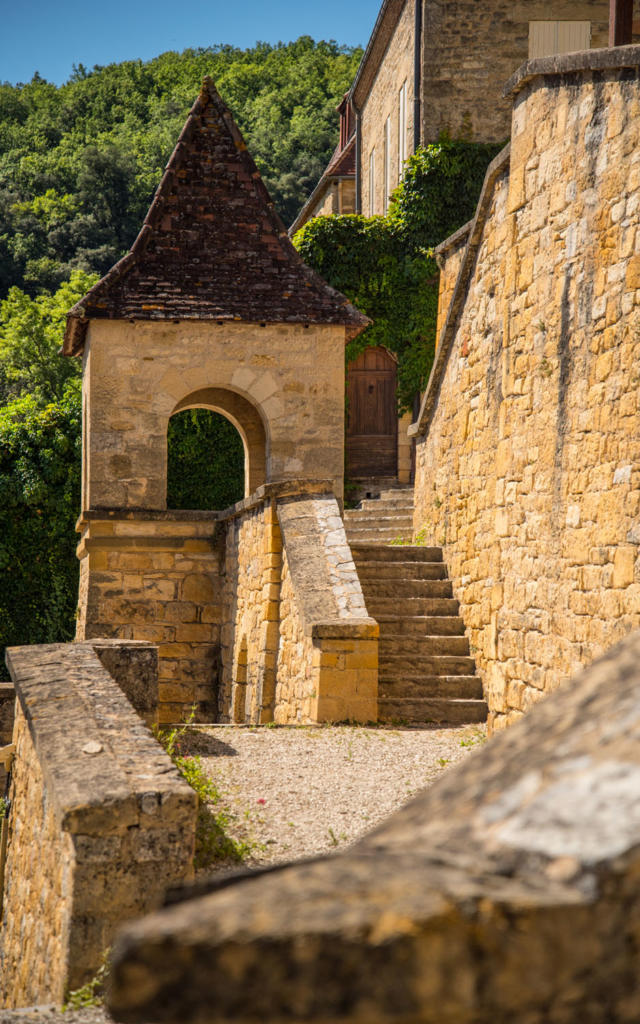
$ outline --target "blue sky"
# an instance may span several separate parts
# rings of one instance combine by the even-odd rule
[[[59,85],[69,77],[73,64],[83,63],[86,67],[137,58],[147,60],[165,51],[224,43],[246,48],[259,40],[270,42],[289,41],[303,35],[334,40],[349,45],[366,44],[380,7],[380,0],[265,0],[185,0],[181,3],[168,0],[0,0],[0,80],[13,83],[29,81],[36,70],[45,78]]]

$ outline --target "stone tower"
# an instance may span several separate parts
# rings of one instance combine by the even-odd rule
[[[230,113],[210,80],[205,78],[132,250],[69,312],[63,352],[83,359],[83,460],[78,637],[115,636],[150,640],[159,643],[161,720],[174,720],[194,701],[206,717],[215,715],[226,620],[229,632],[238,599],[224,553],[225,518],[208,510],[166,512],[167,430],[171,415],[186,408],[208,408],[223,414],[237,427],[245,447],[245,499],[262,489],[299,494],[311,491],[342,497],[344,426],[344,344],[369,321],[301,261],[293,248]],[[264,638],[255,650],[234,651],[233,636],[228,638],[229,656],[255,665],[269,645]],[[272,507],[270,531],[277,530]],[[256,543],[271,544],[261,534]]]

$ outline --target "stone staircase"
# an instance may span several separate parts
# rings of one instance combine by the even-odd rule
[[[379,622],[379,721],[435,722],[453,725],[486,721],[487,708],[463,624],[442,557],[442,549],[412,545],[413,505],[412,489],[383,490],[379,498],[364,500],[358,509],[345,511],[343,519],[369,613]]]

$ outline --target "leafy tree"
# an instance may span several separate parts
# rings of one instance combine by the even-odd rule
[[[67,382],[60,400],[43,407],[35,395],[24,395],[0,410],[0,649],[8,645],[67,641],[73,638],[78,586],[78,563],[75,553],[76,539],[74,529],[80,503],[81,414],[80,380],[74,379]],[[0,662],[0,674],[5,678],[3,657]]]
[[[327,164],[334,146],[337,126],[336,106],[353,77],[362,51],[302,37],[295,42],[273,46],[261,43],[248,50],[220,46],[165,53],[149,62],[129,61],[88,70],[79,64],[67,83],[58,88],[37,75],[29,83],[16,86],[0,85],[0,298],[14,285],[34,295],[45,290],[55,290],[74,268],[103,274],[132,243],[204,75],[211,75],[235,116],[285,222],[291,222]]]
[[[80,367],[76,360],[59,358],[58,352],[62,341],[67,312],[86,292],[97,278],[80,271],[73,271],[69,281],[62,284],[54,295],[43,295],[33,299],[16,287],[12,287],[6,300],[0,303],[0,401],[5,402],[29,393],[37,405],[62,400],[68,380],[80,375]]]

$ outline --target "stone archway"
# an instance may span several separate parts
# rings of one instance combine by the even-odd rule
[[[258,409],[244,397],[228,389],[211,387],[196,390],[178,402],[172,411],[171,416],[188,409],[203,408],[219,413],[227,418],[238,431],[242,439],[245,451],[245,496],[249,495],[266,482],[267,452],[267,436],[264,424]]]

